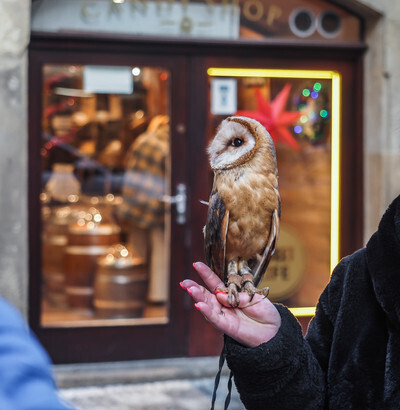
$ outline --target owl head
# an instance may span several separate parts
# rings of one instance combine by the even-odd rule
[[[270,158],[276,167],[276,157],[275,148],[271,136],[263,126],[257,121],[250,118],[238,116],[231,116],[222,121],[213,140],[208,147],[208,153],[211,166],[213,170],[218,170],[229,169],[246,163],[252,160],[256,157],[261,160]]]

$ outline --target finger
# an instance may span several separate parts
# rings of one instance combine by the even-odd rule
[[[219,330],[225,333],[229,330],[229,321],[226,320],[224,312],[220,309],[213,309],[207,304],[203,302],[195,303],[196,310],[197,308],[209,322]]]
[[[215,295],[211,294],[208,290],[203,287],[195,286],[191,287],[190,286],[187,290],[195,301],[196,303],[198,302],[211,303],[212,305],[212,298],[214,298],[216,302],[216,300]]]
[[[208,288],[213,292],[216,287],[223,287],[224,285],[220,278],[211,270],[208,266],[201,262],[197,262],[193,264],[194,269],[196,270]]]
[[[243,308],[249,305],[250,303],[250,296],[245,292],[241,292],[239,298],[239,304],[234,306],[238,308]],[[218,301],[223,305],[227,307],[232,307],[232,306],[229,302],[228,293],[219,291],[217,291],[216,294]]]
[[[205,299],[204,298],[204,296],[205,292],[206,292],[210,293],[202,286],[191,280],[185,280],[182,282],[180,282],[180,286],[188,292],[195,300],[196,301]],[[203,297],[200,298],[200,296],[203,296]],[[195,296],[193,294],[194,292]]]
[[[204,287],[191,280],[186,280],[180,283],[181,287],[185,289],[190,295],[194,300],[196,302],[204,302],[210,304],[210,306],[216,306],[216,308],[221,307],[214,294],[210,292]]]
[[[192,286],[197,286],[195,285],[201,286],[196,282],[195,281],[188,279],[183,280],[185,281],[180,282],[180,286],[185,289],[186,289]]]
[[[243,299],[242,303],[240,304],[240,308],[245,309],[245,308],[249,308],[255,305],[264,301],[265,302],[269,302],[269,301],[266,297],[266,296],[256,293],[251,296],[246,293],[247,297]]]
[[[218,301],[215,295],[207,290],[206,288],[202,287],[192,287],[188,288],[188,290],[196,303],[201,302],[208,304],[210,308],[220,312],[222,307],[223,307]]]

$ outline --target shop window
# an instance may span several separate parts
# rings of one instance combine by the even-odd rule
[[[270,300],[283,303],[291,308],[296,315],[312,315],[319,296],[329,280],[330,272],[337,262],[339,253],[339,213],[340,95],[340,75],[332,71],[209,68],[210,97],[209,134],[211,138],[222,119],[229,115],[242,115],[256,119],[266,127],[275,142],[279,174],[279,187],[282,204],[282,212],[280,232],[277,248],[260,286],[270,286]]]
[[[169,307],[169,234],[170,131],[169,127],[170,105],[170,75],[168,70],[161,68],[122,66],[54,65],[43,65],[41,161],[42,159],[42,187],[40,196],[42,216],[42,260],[41,325],[45,327],[80,326],[95,326],[167,323]]]

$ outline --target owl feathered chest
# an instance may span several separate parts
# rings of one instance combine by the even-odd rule
[[[225,207],[225,211],[229,213],[229,220],[227,228],[226,243],[226,257],[239,256],[246,258],[251,258],[263,251],[271,224],[271,217],[274,210],[278,209],[276,190],[277,186],[277,177],[274,173],[267,170],[260,172],[254,172],[254,169],[247,167],[237,167],[232,169],[216,172],[214,179],[214,187],[213,191],[218,193]]]

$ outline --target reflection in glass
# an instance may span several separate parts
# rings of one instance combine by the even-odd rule
[[[164,323],[168,320],[169,242],[169,208],[164,199],[169,193],[169,113],[169,72],[161,68],[64,65],[47,65],[43,67],[42,164],[42,192],[40,197],[42,208],[42,304],[41,323],[45,326],[90,326],[128,324]]]
[[[304,70],[266,70],[209,68],[211,108],[209,133],[210,137],[214,134],[216,126],[228,115],[244,115],[255,119],[262,123],[270,133],[276,145],[279,174],[279,187],[282,203],[281,229],[276,252],[271,261],[261,286],[270,286],[270,299],[293,308],[306,308],[308,314],[312,314],[313,309],[321,292],[329,280],[331,268],[337,261],[338,238],[337,233],[338,193],[337,174],[339,137],[338,130],[339,117],[338,113],[339,97],[335,94],[340,76],[336,73],[325,71],[316,72]],[[234,80],[234,95],[225,89],[224,95],[230,95],[236,101],[224,101],[222,94],[215,93],[215,82],[219,83],[223,77],[227,86],[227,79]],[[232,106],[236,107],[235,111],[230,110]],[[228,108],[224,111],[223,104]]]

